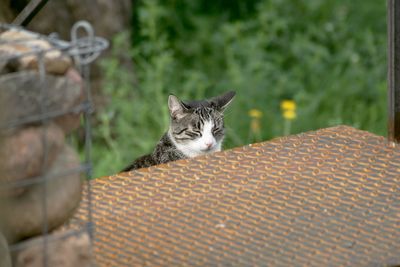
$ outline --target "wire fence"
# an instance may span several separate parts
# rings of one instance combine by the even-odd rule
[[[0,165],[0,212],[1,233],[8,241],[10,254],[14,257],[21,251],[31,246],[41,246],[43,266],[49,266],[48,248],[50,243],[74,235],[78,235],[86,232],[91,238],[93,233],[91,209],[90,182],[84,182],[91,178],[92,167],[91,162],[91,130],[90,119],[93,108],[90,86],[90,66],[108,46],[107,40],[95,36],[93,29],[88,22],[80,21],[71,28],[71,41],[61,40],[56,34],[42,35],[14,25],[0,23],[0,134],[2,163]],[[68,218],[79,203],[81,191],[85,188],[89,195],[89,205],[87,205],[87,215],[78,228],[53,235],[49,232],[60,227]],[[82,127],[84,134],[84,150],[79,157],[64,138],[77,127]],[[40,235],[40,239],[32,238]]]

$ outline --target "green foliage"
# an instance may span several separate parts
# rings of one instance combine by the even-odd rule
[[[137,1],[133,29],[133,48],[130,43],[128,35],[124,33],[115,38],[113,45],[113,57],[102,62],[106,80],[104,92],[110,103],[98,115],[99,123],[94,130],[94,151],[95,177],[116,172],[138,156],[150,152],[168,125],[167,96],[172,93],[184,99],[197,99],[212,96],[232,88],[238,93],[232,105],[226,112],[226,124],[228,128],[225,149],[257,141],[251,133],[251,120],[247,113],[251,109],[259,109],[263,114],[260,123],[262,135],[256,139],[267,140],[283,134],[284,122],[280,109],[280,102],[285,99],[293,99],[297,104],[297,119],[291,122],[291,132],[296,133],[341,124],[346,124],[382,135],[386,133],[386,35],[385,4],[378,1],[310,0],[285,1],[281,0],[249,1],[148,0]],[[121,58],[132,57],[135,65],[134,70],[124,67]]]

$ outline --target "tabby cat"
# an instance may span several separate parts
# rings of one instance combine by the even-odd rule
[[[141,157],[137,159],[131,164],[121,171],[127,171],[147,167],[180,159],[190,158],[218,151],[221,151],[221,147],[224,136],[224,126],[223,113],[225,109],[231,102],[235,94],[232,90],[219,96],[206,100],[185,102],[181,101],[174,95],[170,95],[168,101],[168,105],[170,116],[170,124],[168,132],[163,135],[152,153]]]

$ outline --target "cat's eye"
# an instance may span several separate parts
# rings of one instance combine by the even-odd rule
[[[188,131],[187,130],[186,135],[192,138],[194,138],[201,137],[202,135],[200,131],[195,130],[193,131]]]
[[[184,129],[180,129],[172,133],[176,134],[174,135],[179,135],[188,130],[188,128],[182,128]]]
[[[212,132],[214,135],[219,133],[222,132],[222,128],[216,127],[215,126],[212,130]]]

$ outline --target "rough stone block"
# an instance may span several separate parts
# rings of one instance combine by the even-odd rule
[[[7,103],[7,107],[1,116],[3,123],[18,127],[22,126],[21,122],[28,121],[26,122],[37,123],[45,116],[49,119],[57,119],[57,123],[67,132],[71,131],[79,122],[79,111],[66,112],[77,106],[83,99],[82,81],[79,75],[75,70],[70,69],[65,76],[61,76],[47,75],[42,79],[38,73],[34,71],[25,71],[6,74],[0,76],[0,95],[2,102]],[[62,116],[71,116],[75,118],[74,123],[63,123]]]
[[[89,235],[86,233],[82,233],[78,235],[73,235],[63,238],[64,232],[57,233],[54,233],[48,236],[49,240],[48,239],[47,254],[43,253],[44,246],[43,245],[43,237],[39,237],[29,240],[31,244],[17,254],[15,262],[15,267],[43,267],[43,258],[46,254],[48,266],[67,267],[88,267],[93,266],[91,259],[92,259]]]
[[[43,199],[46,199],[47,210],[47,223],[49,230],[54,229],[64,223],[73,213],[80,201],[82,188],[82,180],[78,169],[80,165],[78,156],[72,148],[65,146],[52,165],[43,177],[47,179],[46,187],[43,182],[29,186],[23,194],[17,197],[11,197],[0,199],[3,204],[3,210],[0,212],[5,224],[5,232],[10,243],[14,243],[22,239],[41,234],[44,222],[44,212]]]
[[[0,156],[2,159],[0,162],[0,168],[2,171],[0,175],[0,182],[4,183],[11,182],[19,182],[40,175],[40,173],[48,168],[54,160],[64,145],[64,133],[56,124],[50,124],[46,126],[33,126],[21,129],[12,135],[3,137],[2,141],[3,143],[0,149]],[[14,186],[14,187],[5,189],[5,188],[0,187],[0,195],[18,195],[25,191],[26,187],[20,187]]]
[[[69,56],[64,55],[61,51],[53,47],[48,41],[40,39],[33,34],[16,30],[10,30],[0,34],[0,40],[3,42],[0,45],[0,57],[11,58],[4,63],[3,68],[9,71],[34,70],[39,70],[40,58],[38,52],[43,53],[43,63],[47,73],[63,75],[72,65],[72,61]]]

